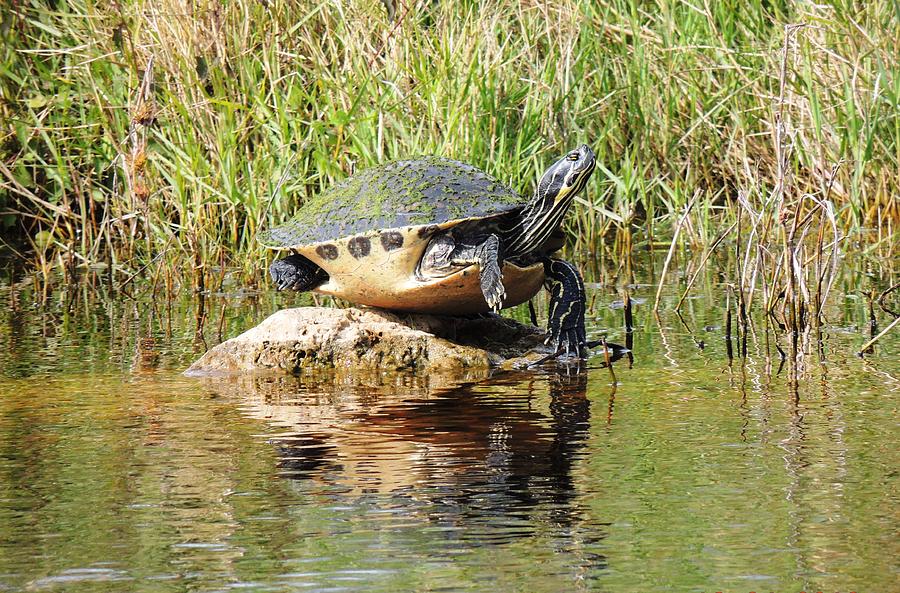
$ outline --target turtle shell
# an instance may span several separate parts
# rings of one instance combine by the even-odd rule
[[[443,158],[425,157],[419,159],[394,162],[360,172],[329,190],[305,202],[289,222],[259,234],[264,246],[276,249],[291,249],[321,267],[330,278],[314,292],[340,297],[359,304],[404,311],[456,314],[485,312],[489,310],[481,291],[477,266],[471,266],[444,277],[422,277],[417,268],[433,234],[468,221],[479,221],[514,213],[526,203],[521,196],[474,166]],[[544,276],[542,264],[521,267],[507,261],[502,268],[507,294],[504,306],[512,306],[528,300],[541,288]]]
[[[443,226],[449,222],[503,214],[524,206],[526,200],[513,190],[474,166],[439,157],[424,157],[411,160],[396,161],[362,171],[330,189],[306,201],[290,221],[261,233],[259,238],[263,245],[272,248],[293,248],[336,240],[373,231],[435,224]]]

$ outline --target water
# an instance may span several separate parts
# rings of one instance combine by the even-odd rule
[[[815,351],[807,353],[794,382],[789,364],[778,373],[778,355],[767,357],[764,326],[748,339],[748,356],[729,361],[722,329],[722,287],[711,278],[687,303],[684,326],[671,311],[681,291],[667,290],[659,324],[649,311],[656,289],[647,283],[630,287],[637,304],[633,365],[622,359],[614,367],[617,382],[593,360],[585,373],[549,368],[470,382],[378,374],[201,380],[182,377],[179,372],[206,347],[195,335],[196,302],[163,303],[108,293],[101,283],[51,295],[43,305],[28,279],[2,283],[0,319],[0,591],[594,591],[896,591],[898,579],[897,405],[900,377],[899,333],[888,334],[864,360],[853,354],[868,336],[866,303],[854,290],[855,276],[830,310],[821,359]],[[206,302],[206,343],[239,333],[292,299],[284,295],[248,295],[236,289]],[[617,291],[604,283],[592,286],[592,335],[608,329],[611,341],[625,342]]]

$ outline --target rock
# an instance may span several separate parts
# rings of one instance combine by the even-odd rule
[[[417,314],[398,314],[376,309],[303,307],[278,311],[252,329],[209,350],[185,372],[190,375],[230,374],[243,372],[272,370],[293,373],[312,368],[399,370],[465,372],[478,374],[498,365],[508,369],[542,357],[547,351],[535,352],[543,346],[543,331],[497,316],[480,319],[468,319]]]

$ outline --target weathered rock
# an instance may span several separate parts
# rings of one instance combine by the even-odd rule
[[[374,309],[304,307],[279,311],[252,329],[211,349],[188,369],[187,375],[222,374],[272,370],[295,373],[308,368],[361,369],[469,372],[508,365],[530,353],[523,361],[539,358],[542,354],[533,352],[542,346],[543,333],[538,329],[504,318],[465,319],[416,314],[405,315]]]

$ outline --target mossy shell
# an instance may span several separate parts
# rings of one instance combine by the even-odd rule
[[[419,159],[396,161],[359,172],[332,188],[306,201],[290,221],[260,234],[262,244],[271,248],[297,248],[304,245],[335,240],[375,230],[398,229],[402,227],[436,224],[502,214],[523,206],[527,201],[510,188],[474,166],[439,157],[423,157]]]
[[[355,303],[394,310],[451,314],[466,314],[489,311],[480,288],[480,274],[477,266],[470,266],[442,278],[423,278],[418,275],[418,265],[432,235],[464,222],[515,214],[527,202],[520,195],[474,166],[439,157],[425,157],[413,160],[398,161],[363,171],[304,203],[290,222],[260,233],[260,240],[266,247],[292,250],[308,258],[328,272],[329,280],[314,291],[343,298]],[[522,267],[504,261],[502,270],[507,294],[504,306],[513,306],[529,300],[541,287],[544,277],[542,264]]]

